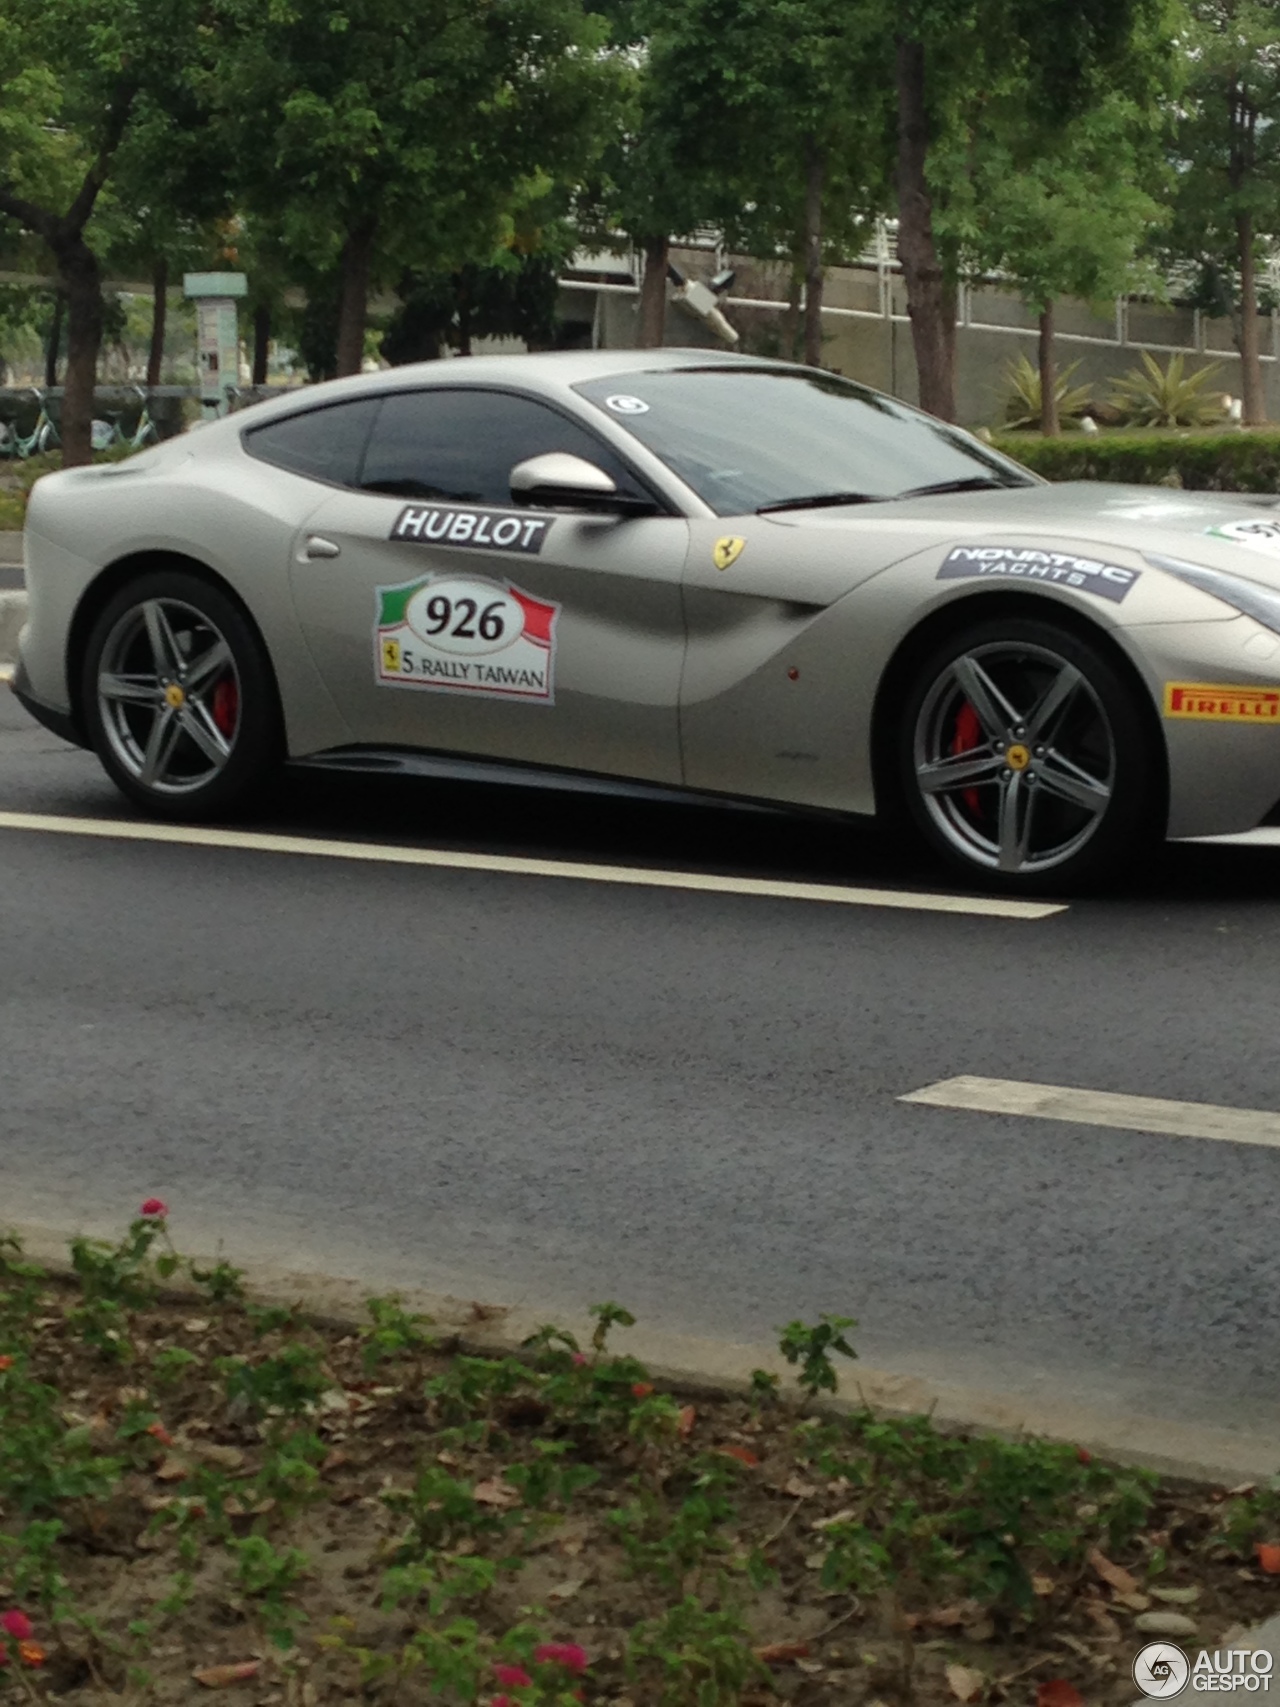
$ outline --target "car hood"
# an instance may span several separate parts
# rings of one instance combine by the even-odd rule
[[[1267,495],[1188,493],[1158,487],[1110,485],[1098,482],[1073,482],[789,512],[767,517],[770,522],[803,530],[865,530],[868,523],[895,531],[907,553],[938,546],[1009,544],[1082,547],[1095,556],[1118,550],[1146,560],[1163,555],[1219,569],[1280,590],[1280,498]]]

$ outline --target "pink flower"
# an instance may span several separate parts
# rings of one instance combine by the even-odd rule
[[[152,1197],[145,1200],[141,1206],[140,1214],[144,1218],[164,1218],[169,1214],[168,1207],[160,1198]]]
[[[534,1657],[537,1662],[558,1664],[575,1673],[581,1673],[587,1668],[589,1661],[585,1650],[579,1645],[572,1643],[545,1643],[535,1649]]]
[[[493,1668],[495,1677],[499,1684],[511,1688],[530,1687],[533,1681],[529,1674],[520,1666],[512,1664],[495,1664]]]
[[[33,1635],[33,1627],[28,1617],[19,1609],[11,1609],[0,1616],[0,1628],[10,1637],[19,1642],[31,1639]]]
[[[579,1367],[586,1365],[588,1359],[581,1351],[572,1353],[572,1362],[574,1366]]]
[[[490,1698],[489,1707],[514,1707],[509,1697],[504,1694],[499,1694]]]

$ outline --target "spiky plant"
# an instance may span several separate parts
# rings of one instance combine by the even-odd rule
[[[1010,429],[1039,428],[1042,417],[1042,389],[1039,368],[1021,353],[1006,365],[1005,376],[1008,392],[1005,408],[1005,423]],[[1059,420],[1077,420],[1089,406],[1092,388],[1088,384],[1071,388],[1070,379],[1081,364],[1079,359],[1058,373],[1055,385]]]
[[[1149,427],[1201,426],[1222,418],[1223,411],[1219,395],[1208,393],[1207,386],[1221,372],[1221,364],[1213,364],[1190,374],[1185,373],[1185,360],[1182,354],[1172,355],[1164,368],[1145,350],[1141,357],[1142,364],[1114,382],[1111,401],[1127,424]]]

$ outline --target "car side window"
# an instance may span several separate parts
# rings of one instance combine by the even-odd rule
[[[407,498],[423,498],[502,507],[511,505],[510,471],[517,462],[548,452],[567,452],[591,462],[608,473],[622,492],[651,499],[623,462],[605,443],[555,410],[533,399],[500,391],[434,388],[385,396],[368,445],[360,482],[364,490]]]
[[[331,484],[354,485],[357,481],[364,450],[381,399],[369,397],[306,411],[248,430],[242,439],[248,454],[294,473]]]

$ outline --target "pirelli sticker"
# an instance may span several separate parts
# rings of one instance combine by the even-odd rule
[[[392,541],[407,541],[419,544],[510,552],[534,555],[540,554],[555,517],[526,512],[431,504],[406,505],[393,525],[389,537]]]
[[[1211,720],[1244,723],[1280,724],[1280,687],[1257,688],[1227,685],[1171,682],[1165,685],[1164,715],[1172,719]]]
[[[993,580],[1011,580],[1069,587],[1120,603],[1141,576],[1141,571],[1074,554],[1035,548],[991,546],[960,546],[951,551],[938,572],[938,578],[981,578]]]

